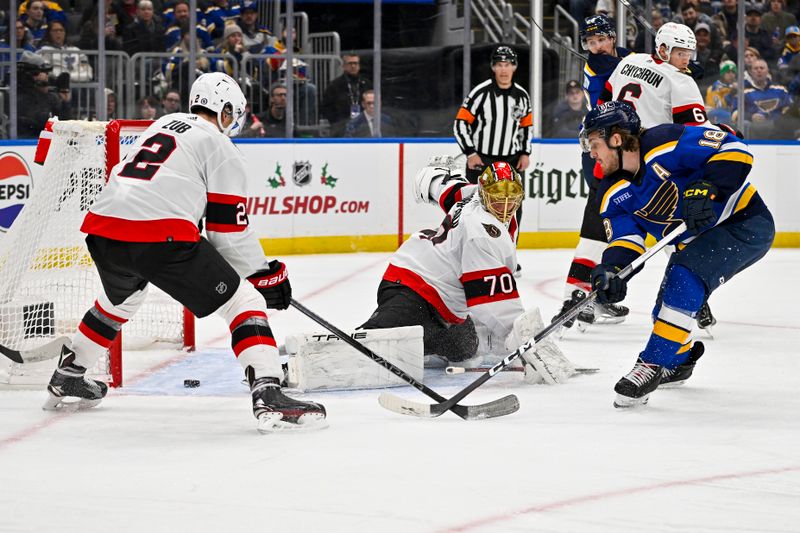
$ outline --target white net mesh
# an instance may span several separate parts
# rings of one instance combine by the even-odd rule
[[[63,121],[55,124],[53,138],[41,178],[35,183],[31,197],[7,234],[0,238],[0,344],[16,349],[28,349],[42,344],[55,336],[73,334],[83,316],[103,289],[79,228],[88,209],[105,184],[106,152],[106,122]],[[151,285],[148,298],[132,321],[123,328],[124,348],[140,348],[157,341],[181,343],[183,330],[182,307]],[[55,366],[55,361],[24,365],[0,361],[0,383],[23,384],[46,383]],[[140,131],[123,129],[120,135],[120,158],[135,141]],[[92,373],[103,376],[108,373],[109,362],[107,356]]]

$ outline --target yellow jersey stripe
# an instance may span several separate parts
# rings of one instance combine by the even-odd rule
[[[629,186],[630,182],[626,180],[622,179],[610,187],[603,197],[601,204],[600,213],[602,214],[606,210],[611,197],[622,188]]]
[[[744,163],[750,165],[753,163],[753,158],[751,154],[740,152],[731,151],[729,152],[721,152],[714,155],[707,162],[722,161],[730,161]]]
[[[651,159],[659,155],[672,151],[678,143],[677,139],[676,141],[671,141],[658,146],[652,149],[645,155],[644,160],[645,164],[648,164]]]
[[[667,323],[660,320],[656,320],[653,330],[653,333],[670,341],[678,343],[682,345],[686,343],[690,333],[673,325]]]
[[[753,185],[749,185],[742,194],[739,199],[734,209],[734,213],[735,213],[745,208],[749,203],[755,193],[757,192],[755,187]]]
[[[686,352],[690,350],[692,346],[692,343],[690,342],[680,347],[680,348],[677,352],[677,354],[681,354]]]
[[[611,242],[608,246],[608,248],[615,247],[621,247],[629,249],[641,254],[645,253],[645,248],[635,243],[629,241],[623,240],[617,240]]]
[[[596,73],[590,68],[589,67],[587,63],[584,67],[584,71],[591,76],[596,76]]]

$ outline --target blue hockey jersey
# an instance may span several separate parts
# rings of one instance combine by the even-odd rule
[[[717,224],[766,209],[754,186],[748,182],[747,177],[752,166],[753,157],[744,141],[723,131],[704,127],[675,124],[666,124],[647,129],[640,139],[641,166],[635,177],[628,179],[608,177],[601,180],[597,198],[602,198],[600,209],[609,243],[603,255],[603,263],[623,266],[628,264],[645,251],[645,237],[649,233],[659,240],[681,223],[681,199],[687,185],[701,179],[713,183],[718,189],[718,195],[714,200],[714,209],[718,217]],[[678,240],[679,248],[693,240],[695,236],[684,234]]]
[[[584,67],[584,89],[588,94],[591,107],[596,107],[598,99],[605,86],[606,82],[616,67],[620,60],[632,52],[622,47],[616,47],[617,56],[605,54],[595,54],[589,53],[588,60]]]

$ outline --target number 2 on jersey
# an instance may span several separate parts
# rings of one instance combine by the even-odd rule
[[[152,179],[162,164],[166,161],[176,148],[176,142],[173,136],[163,133],[158,133],[144,141],[141,148],[132,159],[127,165],[126,163],[118,175],[124,177],[146,180]]]

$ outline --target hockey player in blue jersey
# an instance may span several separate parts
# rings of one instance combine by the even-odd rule
[[[580,239],[568,272],[565,288],[562,312],[570,307],[590,291],[590,271],[597,263],[605,245],[602,223],[596,208],[597,198],[596,193],[598,181],[595,175],[595,162],[585,153],[582,160],[584,177],[589,189],[580,231]],[[616,46],[616,34],[613,21],[605,15],[595,15],[585,19],[580,29],[580,36],[583,49],[589,52],[587,62],[584,68],[584,88],[589,99],[590,109],[595,107],[608,79],[621,59],[632,53],[625,48]],[[609,305],[588,306],[576,317],[580,326],[598,321],[615,323],[623,321],[629,310],[623,306]],[[564,324],[568,328],[573,325],[573,320]]]
[[[649,395],[661,384],[680,384],[690,376],[697,360],[703,352],[703,344],[691,341],[691,331],[697,313],[708,296],[723,283],[764,256],[773,242],[775,229],[772,216],[756,190],[747,180],[754,159],[745,143],[727,131],[667,123],[643,131],[634,109],[625,102],[613,101],[598,106],[585,117],[580,137],[582,146],[602,168],[603,176],[598,193],[608,244],[600,264],[591,272],[591,281],[600,302],[620,302],[626,296],[626,281],[613,275],[645,251],[644,242],[648,233],[659,240],[683,221],[688,230],[676,240],[677,250],[670,258],[653,311],[654,326],[648,342],[631,371],[616,383],[615,407],[631,407],[647,403]]]

